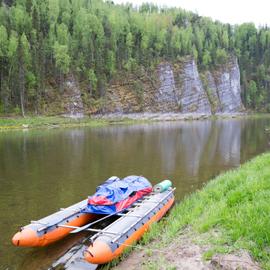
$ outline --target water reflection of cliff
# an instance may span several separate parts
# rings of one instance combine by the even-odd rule
[[[133,164],[134,171],[140,169],[149,175],[153,175],[159,179],[162,177],[171,177],[177,179],[186,183],[189,180],[193,182],[202,181],[229,167],[234,167],[240,165],[241,132],[245,126],[245,122],[237,120],[218,120],[216,121],[204,121],[173,123],[163,123],[152,125],[143,125],[141,126],[105,128],[97,132],[102,136],[115,138],[110,148],[110,154],[117,152],[117,156],[113,157],[115,161],[125,160],[125,164],[128,168],[129,161]]]

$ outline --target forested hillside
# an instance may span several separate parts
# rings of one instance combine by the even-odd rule
[[[85,85],[88,98],[92,100],[98,100],[105,95],[106,86],[122,72],[135,73],[143,66],[147,69],[154,68],[160,61],[167,60],[172,62],[189,55],[194,57],[200,69],[212,69],[225,63],[231,54],[238,57],[241,72],[242,96],[243,103],[247,108],[270,111],[270,29],[266,27],[256,28],[251,22],[237,26],[221,23],[178,8],[160,8],[146,3],[137,10],[130,5],[121,6],[99,0],[2,0],[0,10],[0,114],[15,112],[24,114],[26,111],[39,112],[48,93],[47,84],[61,93],[66,76],[73,74]]]

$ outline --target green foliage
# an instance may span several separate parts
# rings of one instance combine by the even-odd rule
[[[115,55],[113,51],[109,50],[108,53],[106,61],[106,68],[109,75],[109,77],[113,77],[114,73],[115,75],[116,69],[116,62]]]
[[[227,60],[228,60],[228,56],[225,50],[226,49],[222,49],[218,48],[216,52],[216,63],[222,65],[226,64]]]
[[[13,113],[16,115],[20,115],[21,114],[21,110],[19,106],[18,105],[13,108]]]
[[[25,6],[19,5],[19,4],[15,6],[12,6],[10,12],[11,25],[13,26],[12,28],[18,32],[20,34],[21,34],[26,31],[28,31],[31,29],[31,25],[30,18],[27,13]]]
[[[228,31],[225,30],[222,34],[221,42],[223,47],[227,49],[229,46],[229,40]]]
[[[57,42],[55,42],[54,47],[54,55],[56,63],[56,65],[60,70],[62,73],[67,74],[69,71],[70,61],[70,57],[68,54],[68,49],[67,45],[62,45]]]
[[[57,25],[57,39],[59,44],[62,45],[67,45],[68,43],[68,27],[63,23],[59,24],[61,25]]]
[[[89,81],[91,88],[92,92],[94,92],[95,94],[97,87],[97,78],[95,73],[93,69],[89,69],[87,75],[87,77]]]
[[[0,57],[3,57],[7,55],[8,38],[6,28],[2,25],[0,25]]]
[[[195,46],[193,46],[192,51],[192,55],[193,57],[197,62],[198,58],[198,52]]]
[[[136,60],[134,58],[130,58],[125,65],[125,69],[128,71],[134,71],[136,68]]]
[[[9,40],[7,55],[10,58],[12,58],[15,54],[17,50],[18,44],[18,40],[16,32],[12,31],[11,32]]]
[[[23,63],[24,63],[26,69],[31,63],[31,58],[30,49],[30,45],[25,34],[26,33],[23,33],[20,40],[21,41],[22,55],[21,55]]]
[[[208,67],[209,65],[212,61],[210,53],[206,50],[206,52],[205,50],[203,54],[203,58],[202,62],[203,66]]]
[[[251,80],[248,85],[247,92],[247,103],[249,106],[254,108],[256,103],[256,98],[258,97],[258,93],[257,93],[258,91],[257,86],[255,81]]]
[[[0,115],[4,113],[4,106],[0,101]]]
[[[27,71],[26,78],[27,91],[28,97],[33,98],[34,98],[36,93],[35,90],[35,89],[37,85],[37,80],[34,74],[30,71],[28,73]]]
[[[269,108],[270,96],[270,31],[268,27],[257,28],[252,24],[248,23],[236,26],[215,22],[208,18],[200,17],[196,14],[177,8],[160,8],[153,4],[143,4],[138,10],[129,4],[124,6],[115,5],[109,2],[99,0],[83,1],[55,0],[33,1],[25,1],[17,0],[11,2],[11,7],[0,3],[0,41],[1,81],[5,81],[0,90],[1,100],[5,107],[18,105],[19,96],[18,85],[25,87],[27,93],[32,93],[35,100],[39,100],[45,85],[49,80],[61,81],[64,74],[75,71],[80,79],[91,81],[91,87],[97,99],[105,93],[105,85],[111,81],[118,71],[125,70],[132,73],[141,66],[148,68],[152,67],[162,60],[173,60],[188,56],[193,56],[200,67],[207,68],[213,68],[216,64],[224,65],[232,55],[238,56],[241,70],[245,72],[245,82],[255,81],[257,89],[254,96],[254,85],[243,83],[243,95],[245,105],[254,109]],[[22,61],[24,74],[33,74],[36,82],[32,85],[28,79],[21,82],[18,75]],[[93,73],[95,78],[89,79],[89,69]]]

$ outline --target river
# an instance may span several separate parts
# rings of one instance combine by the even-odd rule
[[[95,269],[94,265],[90,266],[81,259],[84,235],[69,236],[64,240],[46,248],[20,248],[12,246],[11,241],[12,236],[20,227],[40,218],[81,200],[94,193],[95,187],[112,175],[122,177],[133,174],[145,176],[154,184],[164,179],[171,179],[176,187],[176,198],[179,202],[184,196],[202,187],[208,180],[229,169],[237,167],[242,163],[259,154],[269,150],[270,135],[265,132],[265,128],[270,126],[270,118],[248,119],[215,120],[209,120],[182,122],[169,122],[133,125],[129,126],[111,126],[98,128],[53,129],[43,130],[16,131],[0,133],[0,270],[20,270],[53,269],[52,264],[57,269]],[[64,253],[73,246],[69,253]]]

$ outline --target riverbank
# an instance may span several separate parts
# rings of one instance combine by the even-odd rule
[[[0,131],[15,130],[39,129],[42,128],[57,128],[84,127],[88,126],[89,127],[94,127],[103,126],[116,123],[121,124],[121,123],[130,124],[135,123],[134,120],[126,119],[121,120],[119,119],[96,119],[88,117],[80,118],[73,118],[57,116],[41,116],[39,117],[24,117],[26,118],[18,117],[0,117]]]
[[[106,114],[94,115],[90,117],[77,118],[58,116],[29,116],[24,118],[22,117],[0,117],[0,131],[9,130],[27,129],[44,128],[72,127],[76,127],[91,126],[91,127],[102,126],[113,124],[130,124],[147,122],[170,121],[181,121],[198,120],[220,118],[230,118],[245,117],[248,115],[243,113],[231,114],[220,114],[216,115],[198,114],[191,114],[169,113],[133,113],[129,114]]]
[[[160,222],[152,227],[151,231],[145,236],[135,250],[128,257],[117,265],[115,269],[223,269],[270,269],[270,206],[269,202],[270,194],[270,153],[262,155],[243,165],[238,169],[225,173],[211,181],[201,190],[194,193],[186,198],[172,209],[169,215]]]

